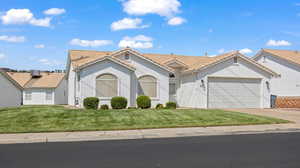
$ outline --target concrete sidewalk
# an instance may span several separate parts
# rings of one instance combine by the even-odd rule
[[[266,125],[244,126],[232,126],[210,127],[180,128],[158,129],[135,130],[119,131],[104,131],[82,132],[73,132],[51,133],[37,133],[15,134],[0,134],[0,144],[30,143],[64,142],[87,141],[114,140],[137,139],[167,138],[178,137],[201,136],[226,135],[249,134],[272,133],[300,132],[300,124],[278,124],[274,125]]]
[[[236,126],[205,127],[183,128],[150,129],[138,130],[110,131],[75,132],[49,133],[37,133],[15,134],[0,134],[0,144],[30,143],[64,142],[83,141],[115,140],[136,139],[164,138],[196,136],[230,135],[245,134],[275,133],[300,132],[300,110],[296,109],[230,109],[230,110],[239,112],[285,119],[295,123],[284,124],[262,125]]]

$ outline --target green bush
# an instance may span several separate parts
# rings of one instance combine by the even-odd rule
[[[96,97],[87,97],[86,99],[85,97],[83,104],[86,110],[87,109],[92,109],[97,110],[99,105],[99,99]]]
[[[151,101],[150,97],[146,96],[139,96],[136,100],[138,108],[146,109],[151,107]]]
[[[163,109],[164,108],[163,104],[157,104],[156,107],[156,109]]]
[[[169,109],[176,109],[177,108],[177,104],[174,102],[167,102],[166,104],[166,108]]]
[[[128,109],[137,109],[137,107],[128,107]]]
[[[125,109],[127,106],[127,99],[124,97],[113,97],[111,100],[111,107],[114,109]]]
[[[106,104],[102,105],[100,107],[101,110],[108,110],[109,108],[110,107]]]

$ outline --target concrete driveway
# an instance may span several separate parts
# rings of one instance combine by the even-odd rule
[[[282,119],[291,121],[297,124],[300,124],[300,109],[224,109],[226,110],[239,112],[251,114],[263,116],[265,116]]]

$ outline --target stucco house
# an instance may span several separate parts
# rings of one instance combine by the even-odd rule
[[[6,72],[8,76],[12,79],[22,87],[22,95],[21,97],[23,105],[50,105],[63,104],[67,104],[67,90],[66,81],[64,77],[66,75],[63,73],[56,73],[44,72],[35,71],[31,72]]]
[[[273,78],[272,81],[271,93],[278,96],[300,96],[300,51],[284,50],[267,49],[263,49],[253,58],[261,64],[273,70],[282,76],[279,78]]]
[[[16,107],[21,105],[22,103],[22,87],[5,72],[0,69],[0,107]]]
[[[272,79],[279,76],[277,73],[257,62],[248,58],[236,51],[213,57],[201,56],[190,56],[158,54],[149,54],[141,53],[130,48],[126,48],[113,52],[94,51],[80,50],[70,50],[68,55],[67,70],[66,76],[68,85],[68,104],[82,107],[84,98],[89,97],[100,97],[100,104],[109,104],[111,97],[118,96],[122,96],[127,98],[130,106],[136,106],[135,101],[138,95],[146,95],[151,97],[153,106],[159,103],[163,104],[169,101],[175,101],[180,107],[203,108],[270,108],[270,97],[271,93],[270,89]]]

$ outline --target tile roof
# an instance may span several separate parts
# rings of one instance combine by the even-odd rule
[[[53,73],[41,72],[41,75],[43,75],[39,78],[32,78],[30,72],[7,72],[8,75],[13,79],[21,86],[24,88],[56,88],[62,80],[64,78],[65,74],[63,73]]]
[[[300,65],[300,51],[287,50],[283,50],[267,49],[262,49],[263,52],[266,52],[271,54],[280,58],[288,61],[289,62],[290,62]]]
[[[124,49],[114,52],[98,51],[76,50],[70,50],[69,55],[71,63],[75,68],[88,65],[92,62],[94,62],[103,58],[108,57],[115,59],[120,62],[134,68],[130,63],[122,60],[117,57],[119,53],[127,52],[131,52],[148,60],[168,70],[174,71],[175,70],[168,66],[171,61],[176,61],[184,67],[183,73],[195,71],[203,69],[231,58],[237,55],[247,60],[256,66],[276,76],[279,75],[262,65],[256,62],[251,59],[247,58],[237,51],[233,51],[216,56],[212,57],[204,56],[189,56],[169,54],[153,54],[147,53],[143,54],[129,48]]]
[[[186,71],[192,70],[196,70],[223,59],[237,53],[236,51],[232,52],[213,57],[203,56],[186,56],[182,55],[166,54],[149,54],[151,53],[142,54],[140,55],[164,67],[169,68],[166,64],[171,61],[173,60],[177,60],[182,63],[186,65],[187,67]],[[102,58],[105,57],[112,55],[115,52],[98,51],[76,50],[70,50],[69,55],[71,62],[71,64],[75,67],[79,67],[84,65]],[[119,59],[118,60],[122,62],[123,62],[129,66],[131,66],[130,64]]]

